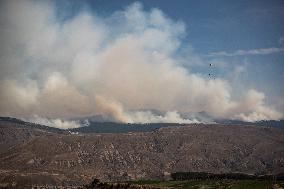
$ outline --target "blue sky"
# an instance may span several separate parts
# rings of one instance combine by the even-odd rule
[[[239,49],[243,49],[264,48],[279,45],[280,37],[283,37],[284,29],[284,12],[283,14],[284,5],[283,1],[279,0],[268,1],[254,0],[248,1],[244,0],[236,1],[217,0],[212,3],[212,1],[191,1],[185,0],[173,1],[153,0],[155,1],[146,0],[140,1],[143,5],[145,10],[149,10],[152,8],[158,8],[164,12],[169,18],[176,20],[182,20],[186,25],[188,34],[187,39],[194,47],[198,52],[205,53],[216,50],[221,51],[225,49],[229,51],[233,51]],[[118,1],[90,0],[92,1],[66,1],[57,1],[61,12],[63,8],[66,10],[71,10],[68,15],[72,15],[82,7],[87,6],[98,15],[109,15],[118,10],[121,10],[135,1],[124,0]]]

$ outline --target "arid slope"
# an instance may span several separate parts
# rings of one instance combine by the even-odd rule
[[[252,126],[202,125],[192,125],[181,127],[172,127],[159,129],[158,131],[147,133],[105,134],[72,135],[58,134],[38,136],[22,144],[17,145],[0,155],[0,165],[2,182],[10,181],[14,179],[24,178],[28,180],[32,180],[37,177],[43,178],[47,182],[64,182],[78,184],[90,181],[94,176],[102,180],[157,179],[167,177],[169,173],[179,171],[201,171],[218,173],[223,172],[240,172],[258,174],[267,173],[277,173],[284,172],[284,132],[280,129],[266,127]]]

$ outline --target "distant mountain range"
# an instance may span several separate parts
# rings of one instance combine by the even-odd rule
[[[7,117],[0,117],[0,122],[7,122],[20,125],[26,127],[24,128],[39,129],[44,130],[49,132],[60,133],[67,132],[67,130],[73,133],[117,133],[140,132],[152,132],[164,127],[178,126],[181,127],[189,124],[167,123],[158,123],[136,124],[132,124],[122,123],[103,121],[103,116],[99,115],[95,116],[83,118],[72,119],[79,123],[82,127],[64,130],[61,129],[34,123],[27,122],[19,119]],[[207,120],[212,120],[208,123],[213,124],[236,125],[242,125],[246,126],[248,125],[261,126],[274,127],[284,129],[284,120],[277,121],[273,120],[262,121],[254,122],[246,122],[237,120],[217,119],[210,118],[205,112],[198,112],[199,120],[201,116],[207,117]],[[190,115],[196,119],[198,117]],[[191,119],[188,116],[187,119]]]
[[[78,127],[80,128],[68,129],[73,132],[86,133],[117,133],[138,132],[149,132],[154,131],[161,128],[166,127],[176,126],[180,127],[188,125],[188,124],[166,123],[160,123],[138,124],[127,124],[123,123],[107,122],[97,122],[89,121],[88,126]],[[259,126],[276,127],[282,129],[284,129],[284,120],[278,121],[266,121],[252,122],[254,123],[234,120],[216,120],[214,124],[224,124],[229,126],[230,125],[241,125],[245,126],[250,125]]]
[[[114,120],[110,121],[109,118],[105,118],[104,116],[100,115],[95,115],[95,116],[73,119],[72,120],[80,123],[83,127],[71,129],[69,130],[73,132],[88,133],[114,133],[137,132],[149,132],[154,131],[160,128],[172,126],[184,126],[188,124],[168,123],[160,123],[134,124],[120,123],[114,122]],[[284,130],[284,120],[280,120],[278,121],[274,120],[270,120],[253,122],[246,122],[237,120],[219,119],[216,118],[203,111],[204,112],[191,113],[193,112],[185,113],[181,114],[182,118],[192,120],[194,119],[204,124],[214,124],[237,125],[250,125],[261,126],[276,127]],[[149,110],[155,115],[163,116],[166,113],[158,110]]]

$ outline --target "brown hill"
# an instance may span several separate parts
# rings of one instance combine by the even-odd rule
[[[99,134],[71,135],[57,134],[38,136],[34,137],[23,144],[19,144],[0,155],[0,167],[1,171],[0,176],[0,183],[30,183],[34,182],[38,184],[47,183],[73,184],[75,185],[89,182],[94,176],[102,180],[158,179],[168,177],[168,173],[183,171],[197,171],[218,173],[223,172],[240,172],[257,174],[268,173],[277,173],[284,172],[284,134],[283,130],[274,128],[251,126],[201,125],[178,127],[163,128],[155,132],[145,133],[110,134]]]
[[[22,121],[14,118],[4,117],[0,117],[0,153],[2,153],[6,151],[10,148],[17,145],[22,144],[36,137],[43,136],[45,136],[55,134],[66,133],[66,131],[54,128],[41,125]]]

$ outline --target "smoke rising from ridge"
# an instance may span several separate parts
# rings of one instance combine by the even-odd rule
[[[43,125],[51,127],[53,127],[61,129],[65,129],[76,128],[81,127],[81,124],[79,122],[73,121],[62,120],[57,118],[58,119],[53,119],[43,118],[36,115],[34,116],[32,116],[27,119],[24,119],[22,120],[26,121]]]
[[[180,46],[186,31],[184,23],[169,19],[160,9],[153,9],[148,12],[143,10],[141,3],[134,3],[124,9],[106,17],[96,16],[85,10],[65,21],[59,21],[56,17],[54,5],[49,2],[25,1],[2,1],[0,8],[1,37],[0,68],[0,115],[4,116],[27,117],[34,115],[56,119],[65,119],[90,116],[98,114],[106,115],[117,121],[133,123],[160,122],[170,122],[189,123],[198,121],[183,119],[178,112],[196,112],[205,111],[216,117],[252,121],[283,118],[283,114],[265,104],[265,94],[254,89],[249,90],[240,101],[231,98],[233,91],[228,81],[220,79],[210,80],[183,68],[179,62],[180,55],[177,50]],[[129,112],[130,109],[156,109],[168,112],[163,116],[157,116],[149,111],[143,111]]]

